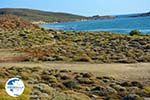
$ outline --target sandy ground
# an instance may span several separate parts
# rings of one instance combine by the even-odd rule
[[[100,64],[82,63],[72,63],[54,62],[44,62],[38,63],[28,62],[24,63],[26,62],[9,63],[7,62],[5,63],[0,63],[0,67],[10,67],[14,66],[19,67],[40,67],[44,68],[59,69],[66,69],[79,72],[90,72],[96,75],[111,76],[115,78],[121,79],[125,79],[130,80],[128,79],[135,80],[142,80],[142,81],[146,80],[150,81],[150,63],[145,63],[127,64]],[[22,55],[26,55],[24,53],[8,49],[0,49],[0,62],[2,62],[6,60],[10,60],[11,61],[15,59],[18,59],[15,57],[22,57]],[[21,58],[17,58],[19,59],[21,59]]]
[[[96,75],[111,76],[119,79],[136,80],[145,80],[150,81],[150,63],[145,63],[129,64],[98,64],[82,63],[63,63],[57,62],[49,63],[51,62],[39,63],[33,63],[29,62],[23,63],[19,62],[21,63],[0,63],[0,67],[10,67],[14,66],[19,67],[38,67],[54,69],[66,69],[79,72],[90,72]]]

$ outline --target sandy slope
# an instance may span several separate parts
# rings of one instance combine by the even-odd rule
[[[68,69],[73,71],[86,72],[91,72],[95,74],[96,75],[112,76],[119,79],[121,78],[122,79],[141,80],[145,80],[150,81],[150,63],[145,63],[129,64],[98,64],[82,63],[56,63],[58,62],[50,63],[34,63],[29,62],[25,63],[0,63],[0,66],[3,67],[9,67],[13,66],[22,67],[40,67],[44,68],[61,69]]]

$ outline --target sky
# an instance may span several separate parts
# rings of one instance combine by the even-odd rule
[[[43,10],[47,11],[60,12],[65,12],[70,13],[87,16],[100,15],[113,15],[128,14],[145,12],[149,12],[150,10],[150,0],[0,0],[0,8],[26,8]]]

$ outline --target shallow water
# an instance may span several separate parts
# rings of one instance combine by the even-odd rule
[[[76,22],[67,22],[51,24],[43,24],[42,27],[51,28],[59,29],[63,30],[67,30],[82,31],[107,31],[123,33],[128,33],[132,30],[137,29],[144,33],[149,33],[150,35],[150,16],[146,17],[142,17],[130,18],[119,18],[111,19],[95,20],[84,21]]]

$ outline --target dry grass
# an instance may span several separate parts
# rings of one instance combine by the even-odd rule
[[[129,64],[98,64],[82,63],[65,63],[61,62],[47,63],[41,62],[43,63],[35,63],[29,62],[23,63],[19,62],[21,63],[0,63],[1,66],[4,67],[9,67],[13,66],[20,67],[41,67],[48,68],[61,70],[62,69],[66,69],[79,72],[91,72],[96,75],[98,76],[100,75],[107,76],[111,76],[116,78],[119,79],[141,80],[149,80],[150,72],[150,63],[145,63]]]
[[[9,49],[0,49],[0,62],[14,62],[23,61],[29,56],[25,53],[21,53],[23,52],[16,51],[12,49],[13,50]]]

